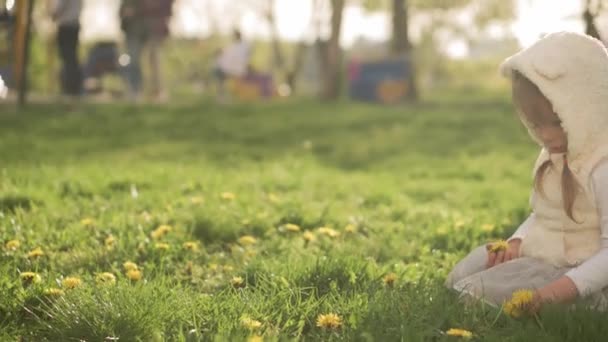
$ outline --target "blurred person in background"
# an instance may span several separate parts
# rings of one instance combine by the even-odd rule
[[[233,42],[218,53],[216,61],[215,74],[218,81],[218,101],[224,101],[226,93],[225,82],[228,78],[241,78],[247,75],[250,66],[251,50],[249,43],[244,40],[240,31],[236,29],[233,33]]]
[[[62,64],[60,80],[63,95],[72,96],[79,96],[82,92],[82,73],[79,60],[78,53],[80,26],[80,17],[82,10],[83,4],[82,0],[52,0],[49,7],[51,16],[57,27],[57,42],[59,54]]]
[[[119,12],[121,27],[125,35],[127,50],[130,59],[127,71],[127,79],[130,97],[134,100],[140,100],[142,94],[143,82],[141,63],[141,57],[144,47],[148,49],[150,61],[150,80],[152,95],[156,101],[165,101],[168,97],[163,85],[160,65],[162,44],[169,34],[169,22],[171,18],[174,0],[122,0]]]

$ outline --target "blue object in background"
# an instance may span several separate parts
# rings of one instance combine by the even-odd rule
[[[407,58],[403,58],[372,62],[360,62],[352,61],[349,65],[349,94],[352,99],[362,101],[382,103],[387,103],[390,97],[391,102],[398,102],[403,101],[407,98],[410,87],[412,77],[411,66]],[[383,96],[386,92],[390,92],[390,96]]]

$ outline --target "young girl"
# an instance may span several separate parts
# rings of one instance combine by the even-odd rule
[[[446,285],[462,293],[499,306],[517,290],[526,289],[535,291],[533,303],[536,307],[544,303],[566,303],[583,297],[597,309],[608,309],[608,53],[600,41],[577,33],[563,32],[547,35],[532,46],[507,59],[501,67],[502,74],[512,80],[512,99],[521,119],[533,138],[543,147],[534,168],[534,188],[530,199],[532,213],[508,240],[506,249],[494,248],[490,245],[477,248],[456,265],[448,277]]]

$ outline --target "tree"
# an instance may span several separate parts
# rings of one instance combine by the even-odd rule
[[[423,27],[419,28],[422,40],[430,40],[431,45],[435,44],[436,40],[435,35],[440,32],[444,34],[448,32],[451,37],[461,37],[468,41],[476,34],[481,31],[491,23],[497,21],[507,21],[513,18],[515,14],[515,0],[452,0],[448,1],[440,0],[361,0],[364,7],[369,10],[391,11],[392,17],[392,28],[391,51],[395,54],[399,55],[404,53],[412,57],[416,56],[418,47],[433,48],[438,53],[436,46],[429,46],[428,42],[419,42],[417,47],[413,44],[409,35],[412,15],[425,15],[428,19]],[[474,20],[475,27],[468,26],[464,27],[459,24],[452,18],[463,10],[474,12]],[[420,66],[425,63],[429,63],[428,59],[413,58],[413,64],[416,71],[420,71]],[[417,87],[414,83],[413,91],[409,94],[415,98],[417,94]]]
[[[326,43],[321,45],[320,54],[321,52],[321,67],[323,82],[321,94],[321,98],[325,100],[334,100],[338,98],[340,94],[341,61],[342,57],[341,49],[339,44],[341,35],[343,12],[345,5],[345,0],[331,0],[331,18],[330,25],[331,29],[329,39]]]
[[[595,23],[595,19],[601,12],[603,8],[603,0],[592,1],[594,0],[585,0],[585,9],[582,16],[585,24],[585,33],[588,35],[601,40],[601,36],[599,32]]]

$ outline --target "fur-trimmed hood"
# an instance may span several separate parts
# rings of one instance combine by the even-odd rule
[[[596,162],[608,155],[608,52],[600,41],[586,35],[570,32],[559,32],[547,35],[531,46],[506,59],[500,68],[502,74],[510,78],[514,70],[519,71],[537,86],[552,104],[554,110],[562,122],[562,126],[568,137],[568,160],[574,171],[586,181]],[[537,162],[537,166],[551,156],[544,148]],[[591,155],[595,161],[591,165],[587,165]],[[539,143],[538,137],[529,129],[531,135]]]

